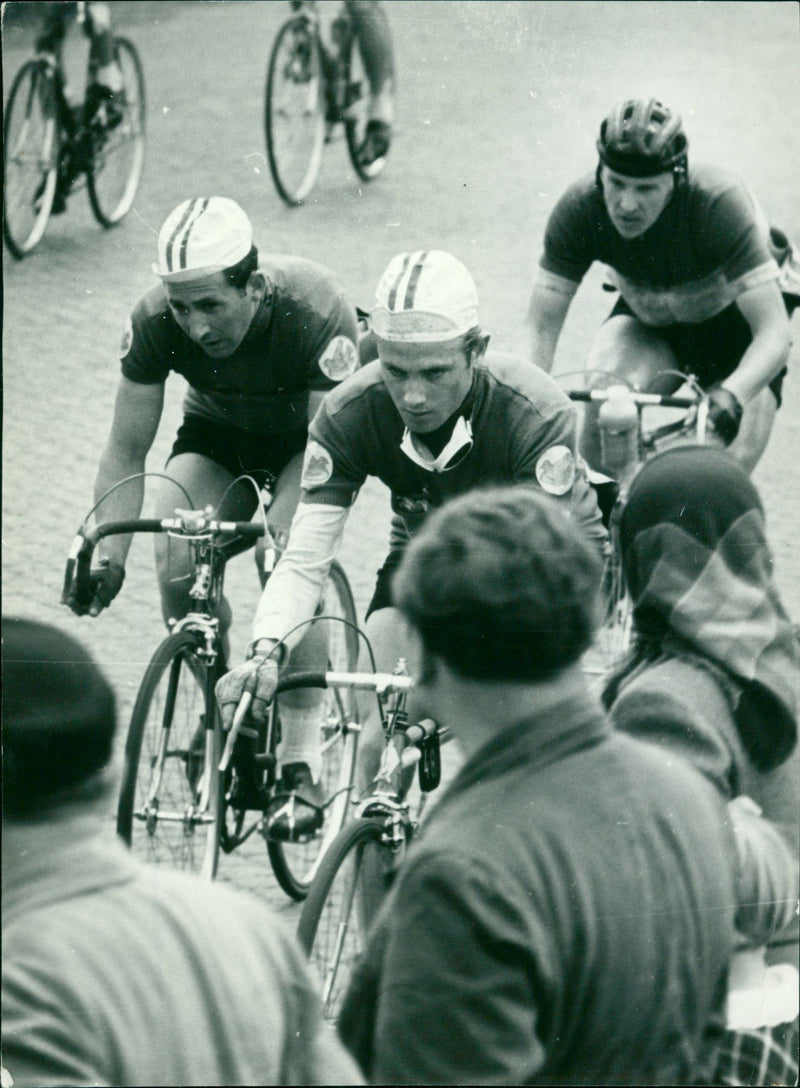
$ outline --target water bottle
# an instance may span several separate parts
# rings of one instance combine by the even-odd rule
[[[603,469],[620,481],[638,461],[638,410],[627,386],[617,385],[607,388],[607,399],[601,404],[598,418]]]

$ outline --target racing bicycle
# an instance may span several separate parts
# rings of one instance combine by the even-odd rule
[[[366,691],[375,693],[381,717],[384,739],[379,770],[367,797],[354,799],[356,816],[335,838],[324,855],[301,911],[297,935],[320,982],[325,1019],[335,1024],[351,975],[363,952],[368,923],[373,918],[397,866],[416,833],[429,793],[439,785],[441,774],[440,745],[450,739],[450,733],[428,720],[409,726],[406,702],[412,682],[401,659],[394,673],[344,673],[310,674],[304,681],[342,692]],[[408,790],[409,770],[418,767],[419,795]]]
[[[10,253],[19,260],[31,252],[42,238],[52,211],[62,210],[68,195],[85,183],[94,217],[107,229],[119,223],[132,207],[143,171],[145,142],[145,94],[143,70],[136,48],[126,37],[114,36],[114,55],[123,77],[123,89],[110,101],[97,102],[89,92],[94,86],[94,66],[90,59],[84,101],[73,106],[67,98],[61,52],[40,54],[22,65],[12,84],[4,115],[4,199],[3,234]],[[92,17],[87,5],[79,5],[85,25]]]
[[[360,161],[358,152],[364,140],[368,119],[369,89],[352,21],[344,4],[331,24],[329,34],[323,34],[320,14],[314,0],[304,0],[280,27],[272,48],[268,68],[265,103],[265,127],[269,166],[278,193],[289,206],[298,206],[309,196],[319,177],[325,147],[339,127],[343,126],[349,158],[359,178],[366,183],[382,173],[386,160],[382,157],[367,165]]]
[[[214,690],[226,667],[218,617],[226,562],[268,534],[267,523],[222,521],[209,510],[177,509],[173,518],[114,521],[79,528],[67,561],[62,599],[88,603],[92,592],[89,582],[93,551],[98,541],[113,534],[164,533],[190,546],[194,562],[191,612],[171,625],[171,630],[152,656],[139,687],[126,737],[123,776],[117,811],[117,831],[134,852],[148,863],[196,872],[210,880],[216,875],[220,850],[229,854],[257,832],[264,838],[269,859],[280,886],[297,901],[305,896],[321,855],[347,818],[359,731],[357,709],[348,692],[330,691],[322,703],[319,722],[322,759],[323,822],[320,828],[302,841],[288,842],[270,837],[265,812],[277,798],[292,806],[293,786],[282,781],[277,753],[280,739],[281,693],[297,685],[282,680],[266,723],[243,726],[225,739]],[[345,670],[355,667],[358,647],[355,607],[345,571],[334,561],[324,587],[321,606],[311,623],[325,630],[328,667]],[[266,547],[264,578],[268,577],[271,548]]]

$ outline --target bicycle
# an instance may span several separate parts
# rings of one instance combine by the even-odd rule
[[[143,69],[135,46],[126,37],[114,36],[114,55],[123,76],[123,90],[114,96],[114,107],[105,102],[97,106],[89,98],[73,107],[66,97],[64,73],[60,54],[43,53],[25,63],[13,80],[5,111],[4,154],[4,200],[3,233],[9,252],[17,259],[22,259],[37,246],[44,234],[55,200],[63,201],[85,181],[94,218],[106,229],[118,224],[132,208],[144,165],[145,97]],[[94,65],[90,62],[87,74],[87,89],[94,85]],[[86,23],[91,17],[87,10],[83,17]]]
[[[385,737],[379,769],[369,795],[358,801],[355,819],[336,836],[324,855],[300,914],[297,936],[320,980],[324,1015],[328,1022],[335,1023],[352,973],[364,949],[368,918],[373,917],[394,871],[416,833],[428,795],[439,785],[441,774],[440,745],[450,739],[450,734],[430,720],[409,726],[406,703],[412,683],[401,660],[395,673],[310,674],[303,682],[340,690],[372,691],[376,695]],[[407,789],[408,769],[418,765],[420,802],[412,806]]]
[[[218,521],[210,510],[178,510],[174,518],[113,521],[79,528],[67,561],[62,602],[72,593],[87,604],[92,555],[97,542],[110,534],[165,533],[190,545],[195,565],[191,612],[171,625],[171,632],[157,648],[146,669],[134,704],[126,739],[123,776],[117,810],[117,831],[124,841],[148,863],[195,871],[208,880],[216,875],[220,849],[228,855],[258,831],[262,834],[275,876],[286,894],[297,900],[304,898],[322,853],[347,818],[346,800],[352,787],[359,724],[354,700],[340,695],[325,700],[320,717],[324,793],[327,799],[322,827],[302,842],[277,841],[268,834],[265,812],[276,797],[292,802],[294,792],[280,781],[277,754],[280,732],[280,694],[292,688],[291,676],[281,681],[268,721],[253,728],[243,726],[227,745],[215,696],[215,685],[226,669],[218,619],[226,563],[266,534],[266,523]],[[355,666],[358,644],[353,597],[344,570],[334,562],[324,588],[321,607],[311,624],[324,624],[328,640],[328,663],[332,668],[347,669]]]
[[[638,391],[619,377],[600,372],[610,383],[604,388],[566,389],[567,395],[575,402],[599,406],[598,421],[603,462],[614,474],[613,480],[599,474],[589,474],[599,496],[609,534],[603,577],[603,612],[597,638],[584,663],[587,674],[602,677],[629,647],[631,635],[631,610],[624,579],[619,530],[619,520],[632,481],[642,464],[649,458],[676,441],[690,441],[703,445],[707,437],[708,397],[694,376],[677,371],[665,371],[665,375],[679,378],[692,392],[685,395],[660,394]],[[651,408],[672,409],[680,412],[679,417],[653,429],[644,427],[644,411]],[[559,381],[573,377],[573,372],[557,376]],[[580,371],[583,378],[593,372]]]
[[[271,51],[266,84],[265,127],[269,166],[278,193],[289,206],[298,206],[307,198],[317,182],[321,168],[325,144],[331,141],[337,126],[343,125],[349,158],[359,178],[366,183],[381,174],[385,164],[385,157],[367,165],[360,162],[358,153],[366,134],[369,91],[352,22],[344,5],[331,23],[329,44],[323,41],[319,15],[314,0],[305,0],[280,27]]]

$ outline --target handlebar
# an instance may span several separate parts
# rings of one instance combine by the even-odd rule
[[[91,593],[90,580],[91,562],[96,545],[102,539],[109,536],[136,533],[173,533],[187,540],[210,538],[216,536],[231,538],[238,537],[250,544],[265,534],[264,525],[253,522],[222,521],[212,518],[204,511],[179,510],[176,517],[160,519],[128,519],[103,523],[91,529],[82,526],[73,540],[66,563],[61,603],[67,604],[74,583],[74,595],[79,603],[88,604],[87,596]]]
[[[689,409],[696,406],[701,402],[699,397],[676,396],[639,392],[623,386],[611,386],[604,389],[580,390],[571,390],[566,393],[570,400],[578,402],[603,402],[619,395],[619,390],[625,389],[624,396],[629,397],[632,402],[639,406],[656,406]]]

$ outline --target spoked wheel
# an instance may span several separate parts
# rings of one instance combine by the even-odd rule
[[[330,689],[308,692],[311,702],[319,706],[320,742],[322,757],[322,789],[326,802],[324,824],[307,842],[292,843],[266,839],[271,864],[280,885],[292,897],[300,901],[305,897],[324,853],[345,824],[352,796],[358,735],[358,716],[357,705],[352,689]],[[320,617],[313,626],[326,637],[328,650],[327,671],[352,671],[356,666],[358,651],[355,608],[347,578],[338,563],[334,563],[326,583]],[[280,684],[277,702],[280,717]]]
[[[125,38],[116,38],[114,44],[115,54],[123,75],[123,89],[114,102],[100,107],[106,113],[97,126],[90,125],[92,146],[91,167],[88,173],[88,190],[91,207],[97,221],[106,228],[114,226],[127,214],[133,205],[143,170],[145,147],[145,91],[142,67],[135,46]]]
[[[117,831],[139,857],[147,863],[196,872],[209,880],[215,875],[218,857],[221,807],[221,776],[218,769],[220,731],[213,689],[222,667],[206,668],[195,655],[201,640],[200,634],[185,629],[166,637],[149,663],[136,699],[126,743],[124,772],[117,817]]]
[[[371,181],[384,171],[387,160],[385,155],[366,165],[359,160],[359,151],[365,139],[369,113],[369,84],[364,68],[356,38],[353,34],[350,41],[346,67],[347,77],[346,103],[344,110],[345,132],[349,158],[358,176],[364,181]]]
[[[279,31],[270,56],[266,89],[265,126],[269,165],[278,192],[284,201],[291,206],[299,205],[313,189],[320,171],[325,144],[325,98],[321,51],[313,23],[300,14],[286,21]]]
[[[383,820],[368,818],[356,821],[342,831],[323,858],[318,875],[302,908],[297,936],[308,956],[321,988],[324,1016],[329,1023],[337,1023],[350,979],[364,951],[368,921],[375,911],[367,909],[369,897],[374,894],[379,902],[385,893],[385,887],[375,888],[375,873],[389,873],[397,860],[391,848],[383,842]]]
[[[58,152],[58,132],[52,81],[39,63],[30,60],[19,71],[12,85],[4,117],[4,200],[3,233],[9,251],[19,260],[34,249],[44,234],[56,192]]]

